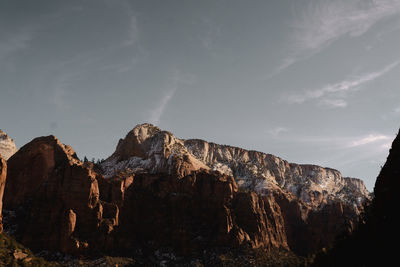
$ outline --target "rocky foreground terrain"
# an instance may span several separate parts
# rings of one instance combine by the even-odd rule
[[[365,203],[370,201],[370,195],[360,179],[344,178],[338,171],[313,165],[301,165],[290,163],[275,156],[254,151],[197,140],[183,140],[150,124],[142,124],[134,128],[125,138],[120,140],[114,153],[100,164],[80,161],[73,149],[63,144],[54,136],[36,138],[24,146],[3,164],[7,169],[3,206],[7,215],[4,226],[7,232],[33,251],[51,255],[55,253],[77,257],[97,257],[107,255],[136,258],[136,263],[158,265],[199,263],[214,265],[221,261],[220,255],[229,255],[230,251],[236,251],[234,258],[241,257],[241,262],[250,265],[246,257],[257,251],[269,256],[274,255],[288,259],[308,255],[332,244],[338,234],[351,232],[357,224]]]

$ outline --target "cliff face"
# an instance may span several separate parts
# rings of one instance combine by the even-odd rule
[[[100,252],[127,251],[136,248],[146,248],[154,250],[160,247],[172,247],[176,253],[183,254],[219,246],[236,247],[246,244],[254,248],[260,247],[289,249],[286,239],[284,223],[280,208],[272,197],[261,197],[254,193],[239,193],[237,185],[233,177],[207,170],[194,171],[184,176],[142,173],[117,176],[105,179],[83,164],[77,157],[72,148],[63,144],[52,135],[35,139],[23,147],[10,159],[4,201],[5,209],[14,211],[16,215],[13,222],[16,230],[14,234],[22,243],[35,250],[52,250],[75,254]]]
[[[12,156],[17,150],[17,148],[14,142],[6,133],[1,130],[0,131],[0,156],[1,156],[6,160]]]
[[[16,236],[26,245],[33,249],[41,249],[58,250],[70,253],[83,253],[88,247],[95,248],[99,245],[105,245],[103,239],[107,238],[108,233],[104,231],[105,226],[112,228],[117,222],[118,208],[114,205],[103,205],[99,199],[99,190],[96,175],[92,170],[88,169],[80,162],[72,148],[64,145],[52,135],[35,139],[20,149],[8,162],[8,171],[4,199],[4,209],[16,211],[17,219],[14,223],[17,228]],[[109,218],[104,218],[103,214],[107,208]]]
[[[126,253],[139,249],[154,251],[163,248],[172,248],[174,253],[188,255],[195,252],[222,247],[236,248],[243,247],[290,250],[301,255],[305,255],[331,243],[336,235],[344,231],[351,231],[358,218],[359,204],[368,197],[361,181],[342,177],[338,171],[311,165],[298,165],[289,163],[275,156],[233,147],[222,146],[197,140],[182,140],[149,124],[144,124],[133,129],[126,138],[120,141],[114,154],[99,166],[81,162],[71,147],[65,145],[53,136],[37,138],[21,148],[8,162],[8,173],[5,189],[4,208],[15,212],[15,236],[34,250],[53,250],[76,254],[113,252]],[[102,174],[94,171],[103,169]]]
[[[3,198],[3,197],[6,180],[7,170],[7,165],[5,160],[0,156],[0,232],[1,234],[3,230],[2,217]]]
[[[301,165],[290,163],[275,156],[255,151],[249,151],[241,148],[211,143],[201,140],[180,140],[167,131],[162,131],[158,128],[150,124],[137,125],[125,138],[121,139],[114,154],[102,164],[106,177],[110,177],[122,170],[134,172],[144,170],[153,173],[166,173],[181,176],[200,169],[215,170],[234,177],[240,189],[251,191],[264,195],[278,188],[291,193],[301,200],[314,208],[320,208],[334,201],[339,201],[354,205],[358,213],[361,209],[364,201],[370,199],[370,194],[361,180],[352,178],[343,178],[339,171],[314,165]]]
[[[312,165],[300,165],[288,162],[272,155],[254,151],[249,151],[239,148],[211,143],[201,140],[185,140],[176,138],[172,133],[164,131],[150,124],[143,124],[135,127],[125,138],[120,140],[114,154],[100,165],[107,181],[121,181],[121,177],[145,173],[156,175],[162,174],[182,178],[200,171],[215,171],[221,175],[232,176],[241,192],[253,192],[261,199],[266,198],[271,205],[276,207],[268,213],[280,218],[279,228],[284,229],[279,240],[287,240],[279,245],[286,247],[300,254],[305,254],[330,244],[338,233],[352,231],[365,202],[370,200],[370,195],[362,181],[354,178],[343,178],[339,171]],[[262,205],[262,210],[268,205]]]

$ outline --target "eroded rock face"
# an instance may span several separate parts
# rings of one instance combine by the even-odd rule
[[[268,197],[261,197],[254,193],[238,193],[237,185],[232,177],[215,172],[197,171],[181,178],[164,174],[149,174],[143,173],[135,175],[133,183],[126,192],[124,205],[121,209],[119,231],[124,234],[119,237],[120,247],[127,247],[127,244],[135,245],[161,247],[173,247],[176,252],[184,254],[220,246],[237,247],[246,244],[252,247],[283,248],[288,249],[282,215],[279,207],[274,200]]]
[[[341,194],[348,195],[361,191],[361,183],[342,178],[338,171],[311,165],[294,165],[271,155],[234,148],[221,154],[219,148],[210,153],[214,156],[201,156],[202,152],[214,150],[209,148],[197,151],[193,145],[146,123],[137,127],[119,142],[116,152],[102,164],[104,176],[95,172],[93,164],[85,164],[80,161],[71,147],[64,145],[53,136],[37,138],[20,149],[8,162],[8,175],[4,200],[5,207],[16,211],[18,220],[17,238],[34,250],[44,249],[59,250],[69,253],[88,253],[110,251],[128,252],[138,248],[148,248],[154,250],[163,247],[172,247],[177,253],[185,254],[213,247],[236,247],[243,246],[287,249],[303,255],[330,244],[337,233],[350,227],[357,218],[357,205],[337,196]],[[250,186],[239,186],[237,181],[248,180]],[[287,189],[295,185],[297,189]]]
[[[256,193],[257,199],[266,199],[255,201],[247,195],[249,209],[257,211],[250,218],[263,218],[264,214],[262,210],[269,209],[268,216],[275,217],[274,222],[278,222],[272,232],[267,224],[259,228],[257,233],[250,234],[242,228],[237,236],[241,240],[251,240],[253,247],[276,244],[282,247],[287,247],[299,254],[304,255],[319,248],[330,245],[338,233],[351,231],[356,222],[365,202],[370,200],[370,194],[361,180],[353,178],[344,178],[339,171],[314,165],[301,165],[290,163],[275,156],[254,151],[249,151],[239,148],[211,143],[201,140],[182,140],[175,137],[170,132],[164,131],[150,124],[143,124],[135,127],[125,138],[120,140],[115,153],[101,165],[106,178],[114,183],[113,189],[108,188],[106,192],[111,192],[117,188],[119,193],[111,193],[114,197],[119,194],[118,199],[124,194],[120,188],[124,188],[122,177],[127,177],[143,172],[155,175],[166,174],[182,178],[200,170],[208,171],[213,170],[218,172],[222,175],[232,176],[241,191]],[[266,243],[264,236],[272,234]],[[240,196],[232,203],[240,203]]]
[[[233,177],[205,170],[195,171],[182,177],[177,175],[140,173],[116,176],[106,180],[80,162],[72,148],[64,145],[52,135],[35,139],[23,147],[9,161],[9,178],[6,184],[5,207],[10,210],[15,210],[19,219],[16,236],[26,245],[35,250],[46,249],[79,254],[115,250],[127,251],[131,248],[149,246],[155,249],[159,246],[173,247],[178,253],[186,254],[196,249],[208,248],[208,246],[224,246],[233,247],[247,244],[253,247],[276,247],[288,249],[282,215],[279,207],[274,199],[266,196],[261,197],[254,193],[238,193],[238,187]]]
[[[3,198],[3,197],[6,180],[7,170],[7,165],[5,160],[0,156],[0,232],[1,234],[3,230],[2,217]]]
[[[290,163],[275,156],[255,151],[250,151],[236,147],[216,144],[197,139],[183,140],[177,138],[169,132],[163,131],[150,124],[143,124],[135,127],[125,138],[121,139],[114,154],[102,164],[105,176],[111,177],[121,171],[134,173],[140,170],[144,170],[151,173],[160,173],[175,174],[181,177],[194,171],[201,169],[218,171],[224,174],[233,176],[241,189],[255,192],[264,195],[279,188],[291,193],[304,202],[316,209],[336,201],[344,202],[354,206],[355,212],[359,213],[362,209],[364,202],[370,199],[370,194],[361,180],[352,178],[344,178],[339,171],[314,165],[301,165]]]
[[[18,150],[14,142],[14,140],[9,137],[6,133],[1,130],[0,131],[0,156],[7,160]]]
[[[6,184],[4,199],[4,208],[18,211],[21,215],[17,234],[23,243],[34,249],[43,249],[58,250],[71,253],[79,253],[89,248],[94,249],[103,244],[97,239],[104,239],[107,234],[102,231],[103,224],[110,224],[110,221],[103,218],[104,206],[99,199],[99,190],[96,175],[93,171],[87,168],[80,162],[72,148],[64,145],[52,135],[35,139],[20,149],[8,162],[8,180]]]

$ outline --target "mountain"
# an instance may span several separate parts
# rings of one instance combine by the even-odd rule
[[[6,160],[7,160],[18,150],[14,142],[6,133],[1,130],[0,131],[0,156],[1,156]]]
[[[100,164],[80,161],[72,147],[63,144],[54,136],[36,138],[17,151],[7,162],[7,177],[3,202],[7,217],[6,231],[23,244],[36,251],[43,250],[78,255],[115,255],[143,259],[143,264],[160,265],[162,261],[176,266],[198,258],[205,265],[220,265],[218,254],[225,249],[235,252],[236,257],[244,259],[255,250],[262,249],[262,255],[290,255],[307,255],[330,245],[338,234],[352,231],[363,209],[363,203],[369,201],[370,196],[361,180],[342,177],[338,171],[313,165],[301,165],[290,163],[275,156],[234,147],[219,145],[200,140],[183,140],[150,124],[143,124],[137,126],[120,140],[114,153]]]
[[[197,139],[186,140],[177,138],[171,133],[160,129],[150,124],[140,124],[128,133],[125,139],[120,140],[115,152],[102,165],[105,177],[111,177],[120,171],[135,173],[140,170],[144,170],[150,173],[166,173],[179,176],[183,176],[199,169],[214,170],[227,175],[233,176],[240,190],[253,191],[260,195],[267,195],[270,191],[279,190],[292,194],[314,209],[318,209],[329,203],[339,201],[353,205],[357,211],[361,210],[365,200],[370,198],[370,194],[361,179],[343,177],[339,171],[314,165],[302,165],[291,163],[273,155],[255,151],[249,151],[241,148],[217,144]]]
[[[110,179],[114,177],[140,173],[159,174],[166,174],[178,177],[184,177],[200,170],[213,171],[233,177],[238,187],[238,192],[254,192],[260,197],[270,197],[281,208],[284,232],[289,248],[301,254],[305,254],[329,244],[340,231],[351,231],[365,203],[369,201],[371,197],[361,179],[342,177],[339,171],[312,165],[301,165],[290,163],[275,156],[255,151],[249,151],[241,148],[211,143],[199,139],[186,140],[177,138],[171,133],[160,129],[150,124],[145,123],[137,126],[119,141],[115,152],[100,165],[105,178]]]

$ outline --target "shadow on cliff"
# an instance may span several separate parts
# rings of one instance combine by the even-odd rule
[[[386,162],[377,178],[374,189],[374,198],[371,204],[366,210],[363,221],[351,235],[342,237],[338,239],[330,250],[318,253],[313,261],[312,266],[393,266],[398,265],[398,252],[397,241],[399,236],[399,226],[397,218],[399,199],[398,192],[400,184],[400,131],[393,142]]]

